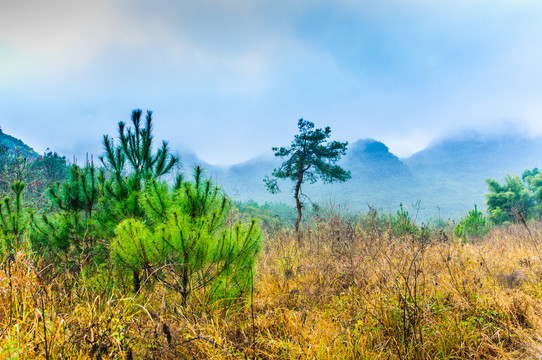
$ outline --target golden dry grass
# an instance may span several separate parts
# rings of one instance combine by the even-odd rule
[[[296,236],[285,230],[268,235],[259,259],[252,302],[223,306],[208,306],[200,302],[196,293],[187,307],[183,308],[181,296],[158,285],[144,287],[140,294],[132,296],[111,285],[112,274],[105,267],[76,273],[53,273],[50,268],[31,259],[27,252],[18,253],[14,264],[5,263],[0,275],[0,358],[5,359],[193,359],[252,358],[275,359],[539,359],[542,355],[542,225],[530,224],[530,234],[524,227],[516,226],[493,230],[486,238],[463,245],[438,232],[425,239],[395,237],[388,231],[336,215],[324,221],[313,221],[305,231],[303,244],[298,244]]]

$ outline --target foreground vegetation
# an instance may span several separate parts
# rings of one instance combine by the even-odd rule
[[[161,283],[144,284],[136,295],[114,283],[114,266],[83,264],[80,268],[61,271],[39,262],[40,255],[25,249],[5,259],[0,278],[0,357],[12,359],[50,358],[190,359],[255,358],[286,359],[309,358],[349,359],[372,358],[424,359],[443,358],[538,358],[542,352],[541,332],[542,328],[542,224],[536,223],[494,229],[482,239],[466,244],[454,240],[445,232],[422,233],[398,236],[383,218],[374,213],[351,216],[331,212],[311,221],[304,230],[304,245],[300,247],[294,232],[284,228],[267,234],[256,268],[256,277],[247,300],[207,303],[203,289],[196,290],[185,304],[181,294]]]

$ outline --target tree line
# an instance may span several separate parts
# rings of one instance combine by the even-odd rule
[[[235,217],[231,199],[197,167],[191,176],[177,175],[172,183],[165,182],[165,178],[180,160],[172,155],[165,140],[156,149],[154,145],[152,112],[143,113],[140,109],[132,111],[130,125],[119,121],[117,137],[103,135],[103,151],[99,166],[88,160],[82,167],[76,164],[67,166],[65,158],[47,153],[41,160],[31,163],[25,160],[7,158],[4,169],[42,167],[43,184],[46,188],[43,204],[37,206],[27,190],[34,177],[25,177],[12,170],[15,177],[4,190],[10,195],[5,198],[0,209],[3,256],[12,255],[22,247],[40,256],[42,263],[51,265],[50,271],[82,273],[106,268],[116,278],[113,285],[126,290],[129,282],[133,292],[138,293],[142,286],[158,282],[180,293],[185,303],[195,290],[200,290],[201,296],[210,302],[243,298],[252,283],[254,263],[261,244],[261,234],[256,220],[243,221]],[[34,204],[25,208],[24,203]]]

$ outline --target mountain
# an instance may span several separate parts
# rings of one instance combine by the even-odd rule
[[[212,168],[211,173],[214,179],[234,198],[241,201],[254,200],[260,202],[275,201],[290,202],[291,195],[287,192],[282,192],[274,196],[268,192],[263,181],[264,177],[270,175],[275,167],[279,167],[281,163],[280,159],[270,156],[261,156],[243,163],[225,167],[216,167]],[[281,183],[283,190],[290,185],[286,183]]]
[[[520,172],[538,162],[542,153],[542,139],[515,135],[506,135],[489,137],[478,134],[472,134],[466,137],[445,139],[429,146],[425,149],[404,160],[413,171],[446,173],[456,178],[468,177],[473,172],[482,172],[492,176],[502,176],[502,171],[511,172]]]
[[[368,210],[368,205],[375,206],[385,211],[393,211],[400,202],[408,203],[416,201],[416,196],[412,196],[412,190],[404,191],[416,186],[419,181],[412,174],[409,168],[382,143],[372,139],[362,139],[351,145],[347,154],[341,162],[341,166],[350,171],[352,176],[350,180],[344,183],[324,184],[320,182],[313,184],[304,184],[303,191],[306,200],[312,201],[320,204],[328,204],[345,205],[352,209]],[[212,176],[226,191],[231,197],[241,201],[254,200],[260,202],[281,202],[292,203],[293,199],[291,190],[294,185],[288,181],[279,181],[279,185],[282,191],[274,195],[267,192],[263,180],[265,176],[270,176],[274,168],[278,168],[283,161],[270,155],[256,158],[243,163],[225,167],[208,167],[209,171]]]
[[[484,210],[485,204],[484,194],[487,190],[486,179],[491,178],[501,180],[506,173],[520,175],[524,170],[542,166],[542,139],[513,134],[497,136],[485,136],[481,134],[474,133],[460,137],[444,139],[409,157],[403,161],[421,181],[421,185],[426,194],[421,198],[423,203],[428,207],[439,207],[441,213],[455,218],[462,215],[475,204]]]
[[[479,208],[484,208],[485,201],[484,194],[488,189],[484,181],[488,178],[502,179],[506,173],[521,174],[524,170],[542,166],[542,139],[513,134],[498,136],[486,136],[474,133],[459,137],[443,139],[430,145],[425,149],[403,160],[394,155],[384,143],[371,139],[361,139],[350,145],[347,154],[339,164],[351,172],[352,178],[344,183],[324,184],[320,183],[304,185],[303,190],[310,200],[321,205],[329,203],[347,206],[352,209],[366,211],[370,205],[385,212],[395,212],[401,202],[422,220],[438,217],[457,219],[477,204]],[[209,171],[213,177],[233,198],[244,201],[249,200],[293,203],[291,189],[293,184],[289,182],[279,182],[283,191],[277,195],[272,195],[265,191],[263,178],[281,164],[281,160],[270,156],[262,157],[228,167],[209,167]]]
[[[385,144],[373,139],[361,139],[349,145],[346,155],[339,164],[351,172],[351,179],[344,183],[324,184],[320,182],[313,184],[304,184],[303,191],[305,200],[323,205],[331,204],[355,211],[366,211],[370,205],[386,213],[396,211],[401,203],[407,206],[409,212],[423,221],[438,217],[457,219],[477,204],[481,210],[485,207],[484,194],[487,190],[486,179],[491,178],[501,180],[505,174],[521,174],[524,170],[542,166],[542,138],[533,138],[516,134],[494,136],[473,133],[434,142],[421,151],[402,159],[391,153]],[[271,154],[254,158],[248,161],[230,166],[213,166],[198,158],[196,154],[188,150],[178,152],[181,159],[182,171],[188,174],[195,165],[201,165],[208,175],[234,199],[243,201],[254,200],[260,202],[282,202],[293,205],[292,182],[279,181],[282,192],[274,195],[267,192],[263,180],[265,176],[270,176],[274,168],[278,168],[283,161]],[[12,151],[19,151],[23,157],[38,158],[38,154],[21,140],[0,131],[0,144]]]
[[[5,146],[7,150],[13,153],[17,152],[24,158],[33,159],[37,159],[38,155],[30,146],[26,145],[23,141],[5,133],[0,130],[0,145]]]
[[[363,139],[351,144],[342,165],[347,169],[356,174],[356,179],[360,178],[369,179],[376,181],[384,181],[393,178],[409,176],[410,172],[409,168],[396,156],[390,152],[388,147],[381,142],[371,139]]]

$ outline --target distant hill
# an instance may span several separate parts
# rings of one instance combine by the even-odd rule
[[[524,170],[536,167],[542,168],[542,138],[531,138],[516,134],[508,134],[500,136],[489,136],[473,133],[468,135],[440,140],[407,158],[402,159],[393,154],[384,143],[371,139],[361,139],[349,145],[347,154],[341,161],[341,165],[351,172],[352,178],[344,183],[326,184],[305,184],[302,188],[308,202],[312,201],[320,205],[335,204],[355,210],[366,211],[370,205],[384,212],[395,212],[402,202],[411,213],[418,213],[418,219],[422,221],[437,217],[457,219],[477,204],[480,209],[486,208],[484,194],[487,190],[486,178],[502,179],[506,173],[521,174]],[[283,202],[293,205],[292,182],[279,182],[282,192],[274,196],[266,191],[263,179],[282,163],[270,153],[233,166],[213,166],[201,160],[190,150],[179,151],[184,173],[190,173],[194,165],[199,165],[206,169],[206,173],[222,186],[232,198],[243,201],[254,200],[258,202]],[[0,131],[0,144],[29,158],[37,158],[38,154],[21,140]]]
[[[363,139],[349,145],[347,155],[341,162],[342,166],[351,171],[352,178],[345,183],[326,185],[320,183],[304,186],[304,193],[313,201],[321,205],[329,202],[348,206],[353,209],[367,210],[369,205],[386,212],[396,211],[401,203],[405,204],[411,213],[419,211],[419,219],[424,220],[439,217],[457,219],[477,204],[480,208],[485,208],[484,193],[488,190],[484,180],[488,178],[502,179],[506,173],[521,174],[524,170],[542,166],[542,138],[529,138],[519,135],[485,136],[478,134],[470,134],[462,137],[444,139],[432,144],[425,149],[405,159],[401,159],[391,153],[386,145],[373,139]],[[282,193],[272,196],[265,189],[262,179],[281,163],[280,159],[275,158],[270,155],[227,167],[218,167],[208,166],[208,171],[219,184],[233,197],[239,200],[255,200],[259,202],[272,201],[293,203],[291,191],[292,183],[281,182]],[[419,201],[418,210],[413,206]]]
[[[26,145],[23,141],[5,133],[0,130],[0,145],[6,146],[9,151],[14,153],[18,152],[24,157],[31,159],[37,159],[38,155],[30,146]]]
[[[485,209],[485,199],[484,194],[487,190],[486,178],[502,179],[506,173],[520,175],[524,170],[542,166],[542,138],[530,138],[520,135],[484,136],[480,134],[471,134],[464,137],[445,139],[435,143],[404,160],[411,170],[421,181],[421,186],[431,196],[425,196],[421,198],[426,207],[439,207],[442,214],[449,216],[456,217],[461,215],[476,204]]]

